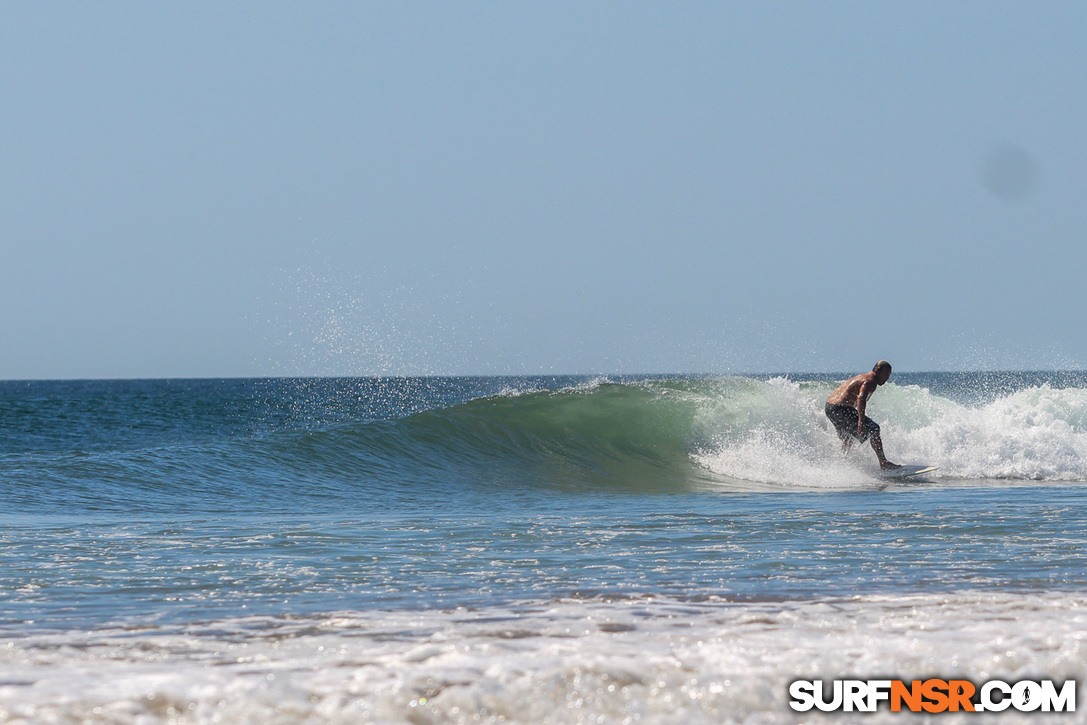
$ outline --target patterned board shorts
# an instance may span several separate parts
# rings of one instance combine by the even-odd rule
[[[857,435],[858,411],[854,407],[838,404],[827,403],[825,409],[826,415],[834,425],[839,435],[843,441],[851,437],[863,442],[873,435],[877,435],[880,431],[880,426],[866,415],[863,420],[863,434]]]

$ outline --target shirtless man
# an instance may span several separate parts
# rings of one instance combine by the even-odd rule
[[[866,403],[878,386],[885,384],[891,375],[891,366],[888,362],[880,360],[871,372],[858,375],[844,382],[828,397],[824,412],[833,424],[843,442],[843,452],[849,449],[854,439],[863,442],[870,439],[871,445],[877,456],[882,470],[901,467],[888,461],[884,454],[879,425],[865,415]]]

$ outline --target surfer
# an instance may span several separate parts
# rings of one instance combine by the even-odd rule
[[[858,375],[846,381],[831,393],[826,402],[825,413],[835,427],[843,443],[843,453],[849,449],[854,439],[863,442],[869,439],[878,459],[882,470],[901,468],[898,464],[890,463],[884,454],[879,425],[865,414],[866,403],[878,386],[885,384],[891,375],[892,369],[888,362],[880,360],[870,372]]]

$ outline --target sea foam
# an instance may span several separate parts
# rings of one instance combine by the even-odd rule
[[[892,461],[939,466],[935,479],[1000,479],[1014,481],[1081,481],[1087,479],[1087,390],[1080,388],[1052,388],[1046,384],[1012,392],[984,402],[960,403],[917,385],[896,386],[892,383],[880,388],[868,404],[868,414],[880,423],[886,454]],[[868,444],[856,444],[843,456],[839,440],[823,414],[823,401],[834,385],[775,379],[760,383],[745,426],[719,425],[717,434],[692,455],[698,463],[716,474],[744,481],[822,488],[861,487],[871,484],[878,470],[875,457]],[[724,400],[706,403],[708,410],[728,404]],[[741,398],[729,395],[737,406],[749,407]]]
[[[320,617],[280,618],[254,617],[195,624],[178,630],[142,628],[6,638],[0,650],[0,721],[151,723],[231,722],[540,723],[792,723],[798,718],[788,705],[788,684],[795,679],[860,677],[961,678],[975,681],[1081,677],[1087,665],[1087,602],[1079,594],[964,593],[951,595],[867,596],[794,602],[679,601],[658,597],[537,602],[514,608],[404,612],[339,612]],[[1007,712],[996,718],[1001,722],[1045,722],[1045,714]],[[883,710],[864,716],[865,722],[899,722],[903,715]],[[1082,712],[1048,716],[1062,723],[1084,722]],[[969,715],[946,713],[941,722],[971,722]]]

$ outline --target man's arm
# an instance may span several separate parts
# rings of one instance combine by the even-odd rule
[[[864,431],[864,422],[867,400],[874,391],[874,387],[871,381],[865,381],[862,385],[857,400],[857,410],[858,414],[857,435],[863,435]]]

